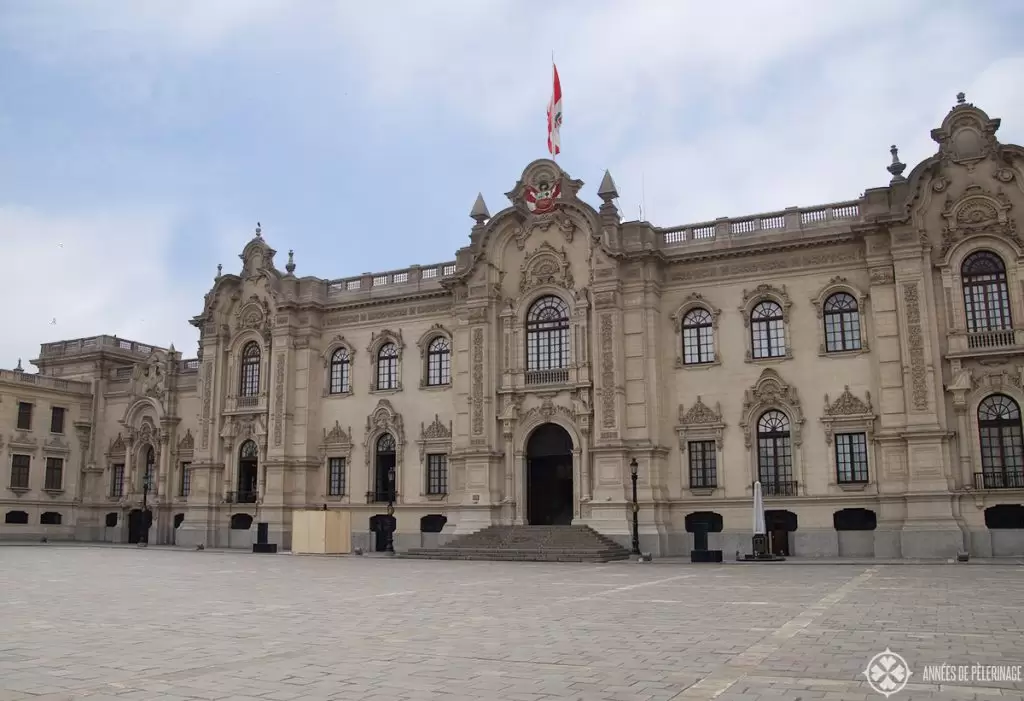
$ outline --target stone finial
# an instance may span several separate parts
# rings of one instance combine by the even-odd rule
[[[262,234],[261,225],[262,224],[258,221],[256,226],[255,233],[256,238],[261,238]]]
[[[296,268],[294,261],[294,251],[289,249],[288,256],[288,261],[285,267],[288,275],[293,275]]]
[[[16,365],[15,371],[18,372],[24,372],[24,370],[22,366],[22,359],[18,357],[17,367]]]
[[[172,342],[169,347],[169,352],[172,354],[176,352],[175,349],[173,342]]]
[[[966,97],[964,92],[958,92],[956,96],[958,106],[959,105],[965,104]]]
[[[474,203],[470,213],[470,217],[475,220],[477,224],[481,224],[485,221],[490,218],[490,215],[481,193],[479,193]]]
[[[215,280],[219,279],[222,275],[222,264],[218,264],[217,267],[217,273],[215,277]]]
[[[887,171],[891,173],[893,177],[890,183],[904,182],[906,179],[902,174],[906,168],[905,164],[899,161],[898,154],[898,149],[896,145],[891,145],[890,152],[892,156],[892,163],[887,167]]]
[[[615,184],[609,171],[606,169],[598,190],[598,195],[606,202],[616,198],[619,196]]]

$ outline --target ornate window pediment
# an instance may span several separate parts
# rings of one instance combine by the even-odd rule
[[[956,243],[965,238],[977,234],[993,234],[1010,240],[1016,245],[1018,250],[1024,249],[1024,245],[1018,235],[1014,219],[1008,215],[1013,205],[1007,195],[1000,191],[993,192],[975,184],[967,187],[959,199],[947,198],[942,214],[946,221],[942,234],[942,255],[945,256]]]
[[[341,427],[339,422],[336,420],[334,427],[329,430],[325,428],[323,430],[323,437],[320,446],[321,455],[325,457],[329,455],[342,457],[346,457],[346,461],[350,456],[352,447],[351,426],[347,431]]]
[[[243,303],[237,306],[235,314],[235,322],[236,332],[247,329],[251,329],[267,336],[271,330],[271,311],[268,301],[253,294]]]
[[[380,399],[375,409],[367,418],[364,445],[364,452],[367,470],[369,470],[377,439],[384,433],[389,433],[396,441],[396,451],[399,463],[402,452],[402,448],[405,442],[404,428],[402,416],[396,411],[390,401],[386,399]]]
[[[821,422],[825,425],[826,442],[831,445],[833,433],[857,431],[871,434],[873,429],[873,423],[875,416],[870,397],[870,392],[866,392],[866,399],[862,400],[851,392],[849,386],[845,386],[843,391],[834,402],[830,400],[828,393],[824,397],[825,405]]]
[[[715,408],[709,408],[699,395],[693,405],[687,410],[684,405],[680,404],[678,422],[676,428],[679,438],[680,451],[685,452],[687,441],[691,439],[700,439],[715,440],[718,448],[722,449],[723,433],[726,425],[723,420],[720,403],[716,403]]]
[[[752,440],[750,427],[756,423],[758,417],[764,412],[773,408],[782,408],[790,419],[793,445],[800,446],[802,441],[801,429],[804,419],[796,388],[786,383],[775,369],[766,368],[752,387],[745,391],[741,420],[739,424],[743,430],[745,446],[750,448]]]
[[[195,441],[190,429],[187,429],[185,435],[180,440],[178,444],[178,451],[190,451],[194,450]]]
[[[422,464],[425,460],[427,454],[436,453],[449,453],[451,449],[452,435],[452,426],[450,421],[447,426],[439,420],[439,415],[435,414],[435,421],[428,425],[421,423],[421,433],[419,441],[419,457]]]
[[[567,289],[574,289],[575,282],[571,272],[568,256],[564,248],[556,249],[547,242],[543,242],[531,253],[527,255],[520,269],[520,294],[524,295],[539,287],[546,286],[561,287]]]
[[[126,452],[126,445],[122,433],[119,432],[115,438],[111,440],[110,446],[107,453],[112,456],[117,455],[124,455]]]

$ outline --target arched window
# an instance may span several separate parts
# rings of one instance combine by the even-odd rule
[[[713,319],[709,311],[703,308],[694,308],[683,317],[682,328],[683,356],[684,364],[697,364],[714,362],[715,356],[713,334]]]
[[[826,341],[826,352],[852,351],[861,349],[861,338],[860,315],[856,299],[851,295],[845,292],[839,292],[829,296],[825,301],[823,307]]]
[[[995,394],[987,397],[980,403],[978,411],[978,422],[981,446],[982,470],[982,488],[1024,488],[1024,442],[1022,438],[1022,425],[1019,405],[1007,395]]]
[[[758,475],[765,495],[792,495],[796,493],[796,484],[793,480],[793,463],[791,443],[790,424],[788,417],[780,410],[770,410],[763,413],[757,423],[758,465]]]
[[[451,349],[449,340],[441,335],[431,341],[428,347],[427,360],[427,386],[443,386],[451,383]]]
[[[527,371],[535,371],[566,369],[569,364],[569,307],[560,297],[551,295],[540,298],[529,309],[526,322],[527,340]]]
[[[155,450],[152,446],[148,446],[146,450],[145,461],[145,469],[143,479],[143,489],[146,491],[152,491],[154,487],[156,464]]]
[[[766,300],[757,304],[751,312],[751,328],[752,354],[753,358],[761,358],[784,357],[786,353],[786,346],[783,310],[779,304],[770,300]]]
[[[392,500],[396,497],[393,481],[397,461],[395,437],[390,433],[384,433],[376,440],[375,451],[374,492],[370,495],[376,502],[386,502]]]
[[[261,353],[259,345],[255,341],[251,341],[244,346],[241,358],[240,397],[253,397],[258,396],[260,388],[260,365]]]
[[[377,363],[377,389],[382,390],[393,389],[397,389],[398,385],[398,351],[397,346],[393,343],[387,343],[382,346],[378,352]]]
[[[1011,329],[1012,325],[1005,265],[1000,257],[990,251],[978,251],[971,254],[964,260],[961,270],[967,327],[969,332],[1001,331]]]
[[[377,456],[389,454],[394,454],[396,451],[396,443],[394,437],[389,433],[384,433],[378,438],[376,446]]]
[[[330,373],[329,378],[329,394],[344,394],[350,392],[350,358],[349,351],[343,347],[334,351],[331,356],[329,368]]]

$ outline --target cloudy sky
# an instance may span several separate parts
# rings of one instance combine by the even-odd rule
[[[258,219],[282,266],[293,247],[299,274],[332,278],[452,259],[469,235],[471,206],[478,190],[495,213],[527,163],[545,154],[545,116],[554,50],[564,92],[563,168],[586,182],[585,195],[591,202],[605,167],[614,174],[627,219],[640,215],[663,226],[852,198],[888,181],[889,144],[896,143],[909,166],[934,152],[929,136],[963,89],[971,101],[1004,120],[1000,139],[1024,144],[1024,5],[1019,0],[959,2],[924,0],[797,1],[563,0],[537,5],[501,0],[336,1],[241,0],[0,0],[0,261],[6,297],[0,368],[37,356],[39,343],[106,333],[178,349],[194,357],[197,335],[186,320],[199,312],[219,262],[232,273]]]

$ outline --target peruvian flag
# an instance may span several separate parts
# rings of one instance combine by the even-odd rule
[[[548,135],[547,142],[549,153],[554,156],[560,153],[560,129],[562,122],[562,96],[559,78],[557,68],[553,62],[553,89],[551,98],[547,110],[547,121]]]

